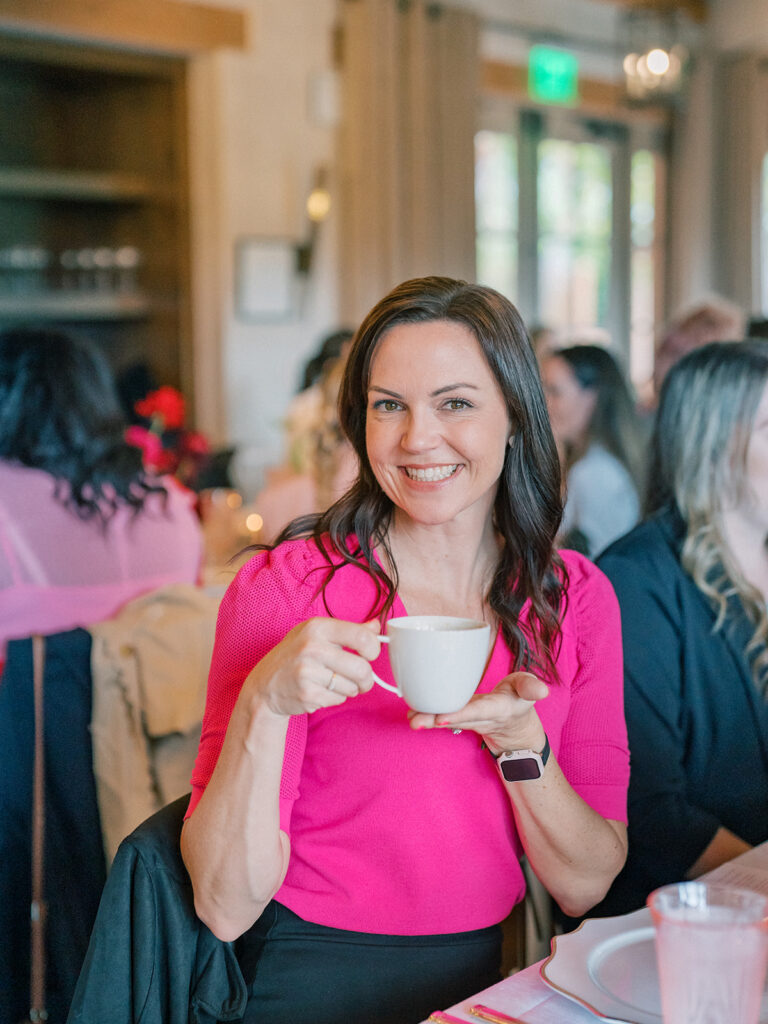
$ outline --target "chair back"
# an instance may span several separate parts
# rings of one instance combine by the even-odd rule
[[[209,1024],[241,1020],[247,1001],[247,990],[232,945],[218,940],[196,916],[191,883],[180,853],[180,833],[189,799],[189,793],[156,812],[121,843],[105,886],[87,954],[70,1009],[69,1024],[138,1024]]]
[[[91,722],[91,638],[87,630],[75,629],[45,637],[45,668],[43,680],[45,803],[43,901],[47,907],[45,944],[47,1009],[50,1024],[64,1022],[88,944],[106,876],[106,868],[92,765]],[[10,640],[0,688],[0,968],[0,1021],[15,1022],[27,1016],[30,1010],[30,905],[32,894],[32,817],[35,738],[32,639]]]

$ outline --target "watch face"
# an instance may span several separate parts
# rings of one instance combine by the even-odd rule
[[[529,756],[527,757],[511,758],[502,760],[499,765],[501,773],[505,780],[509,782],[532,780],[540,778],[542,773],[540,759]]]

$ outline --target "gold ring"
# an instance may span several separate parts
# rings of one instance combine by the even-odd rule
[[[332,672],[330,679],[327,685],[328,692],[333,692],[335,688],[334,681],[336,673]]]

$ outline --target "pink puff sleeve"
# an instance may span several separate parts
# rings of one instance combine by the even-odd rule
[[[575,636],[576,668],[572,679],[569,711],[562,731],[559,762],[564,773],[573,787],[586,802],[603,817],[627,823],[627,791],[629,779],[629,755],[623,697],[623,659],[620,612],[617,599],[609,580],[594,564],[573,552],[561,552],[567,564],[570,578],[567,615],[569,633]]]
[[[272,551],[259,553],[243,566],[227,590],[220,606],[208,683],[206,706],[199,749],[191,781],[193,791],[186,817],[192,813],[211,777],[220,753],[231,714],[245,678],[256,664],[297,624],[317,613],[314,607],[316,583],[307,579],[306,544],[300,542],[284,545]],[[306,715],[291,717],[287,736],[280,795],[281,825],[287,832],[292,805],[299,793],[299,780],[306,738]]]

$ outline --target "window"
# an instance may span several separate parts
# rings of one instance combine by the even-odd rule
[[[478,280],[500,291],[513,301],[517,302],[518,254],[518,186],[517,141],[513,134],[480,130],[475,137],[475,185],[477,220],[477,243],[476,247]]]
[[[633,382],[640,387],[651,379],[653,372],[655,341],[655,320],[656,296],[655,273],[659,260],[656,224],[656,181],[657,177],[656,158],[650,150],[638,150],[632,155],[631,178],[631,242],[630,373]]]
[[[545,138],[538,146],[538,266],[539,320],[579,340],[602,340],[609,327],[609,309],[612,235],[612,191],[610,155],[603,145]]]
[[[508,105],[505,124],[497,108],[476,136],[477,280],[501,290],[516,303],[528,325],[539,324],[554,328],[566,342],[578,340],[609,344],[626,366],[636,387],[641,388],[651,378],[657,313],[662,306],[660,287],[663,250],[660,177],[664,167],[660,140],[645,128],[588,120],[575,111],[537,112]],[[768,175],[766,170],[764,210],[768,212]],[[768,213],[764,212],[765,242],[768,251]]]

